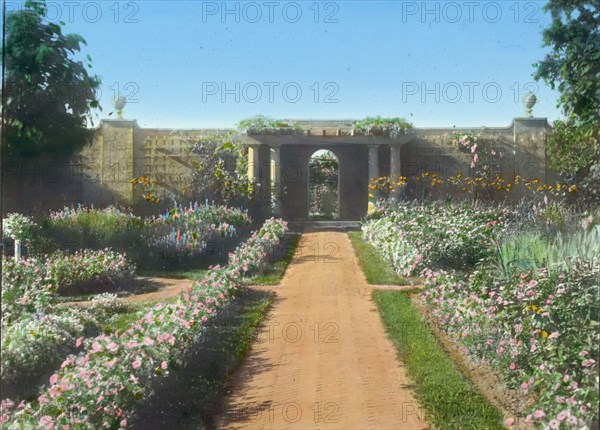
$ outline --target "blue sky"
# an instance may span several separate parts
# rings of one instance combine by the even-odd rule
[[[439,126],[508,126],[513,117],[524,115],[520,99],[527,90],[536,91],[539,101],[533,113],[551,121],[561,116],[556,106],[557,93],[532,79],[533,63],[543,58],[548,49],[542,47],[542,30],[549,24],[549,18],[542,10],[544,2],[522,1],[439,1],[340,1],[336,2],[288,1],[225,2],[219,1],[49,1],[49,20],[66,22],[65,31],[82,34],[89,44],[83,51],[93,57],[94,72],[103,80],[101,103],[104,109],[95,116],[98,120],[112,111],[111,100],[116,91],[130,99],[123,117],[137,120],[140,126],[166,128],[232,127],[240,120],[258,114],[279,118],[346,119],[377,115],[406,117],[418,127]],[[7,1],[9,10],[19,7],[19,2]]]

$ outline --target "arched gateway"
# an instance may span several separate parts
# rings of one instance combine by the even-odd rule
[[[248,132],[246,143],[248,147],[248,176],[251,181],[260,185],[259,196],[270,203],[274,212],[290,221],[300,221],[309,219],[309,160],[318,149],[332,152],[338,160],[339,166],[339,219],[346,221],[360,220],[367,212],[370,179],[385,175],[397,177],[401,175],[401,147],[413,139],[415,135],[409,134],[392,137],[381,135],[355,135],[351,129],[343,131],[339,127],[339,122],[335,122],[335,128],[328,127],[327,123],[316,124],[313,122],[310,129],[301,132],[291,129],[283,129],[258,133]]]
[[[368,213],[370,179],[384,176],[416,178],[424,172],[434,172],[441,178],[447,178],[459,174],[463,177],[473,176],[472,158],[466,157],[449,143],[454,133],[472,133],[494,140],[502,149],[493,167],[495,172],[508,179],[517,177],[542,178],[548,183],[555,174],[547,169],[545,147],[547,135],[551,128],[545,118],[514,118],[512,125],[507,127],[447,128],[412,129],[392,136],[381,131],[373,130],[367,134],[355,131],[352,121],[299,121],[302,131],[291,128],[272,129],[256,131],[248,130],[245,143],[248,147],[248,176],[251,181],[258,184],[258,197],[265,207],[270,206],[273,213],[290,221],[303,221],[309,219],[309,159],[318,150],[332,151],[339,163],[339,221],[357,221]],[[505,198],[517,199],[521,197],[515,192]],[[407,189],[408,194],[416,190]]]

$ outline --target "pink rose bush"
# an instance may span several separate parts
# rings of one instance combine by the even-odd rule
[[[93,338],[77,340],[83,350],[77,355],[70,355],[50,378],[48,387],[44,389],[36,402],[28,403],[3,411],[2,428],[96,428],[125,426],[132,405],[148,396],[154,379],[168,374],[169,370],[179,364],[183,353],[202,332],[204,323],[229,301],[240,286],[243,276],[261,266],[272,248],[279,243],[287,228],[286,223],[276,219],[270,219],[230,256],[230,263],[224,267],[213,267],[204,278],[182,293],[175,303],[159,303],[127,330]]]

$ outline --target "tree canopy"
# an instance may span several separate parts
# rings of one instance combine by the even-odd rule
[[[67,158],[92,140],[92,131],[87,127],[91,109],[100,108],[96,93],[101,79],[88,73],[92,58],[87,54],[85,62],[74,58],[87,42],[78,34],[62,34],[63,23],[58,24],[46,21],[47,8],[44,0],[26,0],[23,9],[7,14],[6,18],[5,61],[5,105],[3,109],[6,126],[6,141],[3,149],[5,157],[32,158],[44,155],[59,158]]]
[[[535,78],[543,80],[560,93],[558,103],[567,119],[554,122],[555,127],[548,141],[548,151],[551,167],[561,173],[569,175],[582,185],[584,199],[593,203],[600,203],[600,2],[596,0],[549,0],[544,9],[551,14],[552,23],[543,33],[545,46],[551,47],[551,51],[544,60],[534,65],[536,69]]]
[[[552,23],[543,33],[544,45],[553,48],[544,60],[536,64],[535,79],[542,79],[552,87],[560,92],[559,104],[567,117],[575,116],[578,121],[587,128],[598,124],[600,117],[600,2],[596,0],[549,0],[544,9],[551,14]]]

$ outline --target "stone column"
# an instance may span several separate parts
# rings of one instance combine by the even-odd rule
[[[394,185],[395,191],[393,195],[397,197],[400,193],[400,191],[397,184],[401,175],[401,164],[400,145],[390,145],[391,152],[390,157],[390,180]]]
[[[379,145],[368,145],[369,150],[368,167],[368,183],[369,187],[371,186],[371,180],[379,178]],[[374,208],[374,204],[378,197],[378,192],[369,188],[368,191],[369,195],[368,203],[368,213]]]
[[[369,151],[368,169],[369,179],[369,183],[371,179],[375,179],[379,177],[379,145],[368,145]]]
[[[248,145],[248,155],[247,174],[251,189],[254,189],[255,184],[257,184],[259,180],[259,145]]]
[[[281,186],[281,176],[280,153],[280,145],[272,144],[270,147],[270,168],[271,190],[271,207],[274,214],[279,215],[281,214],[281,204],[280,200]]]

